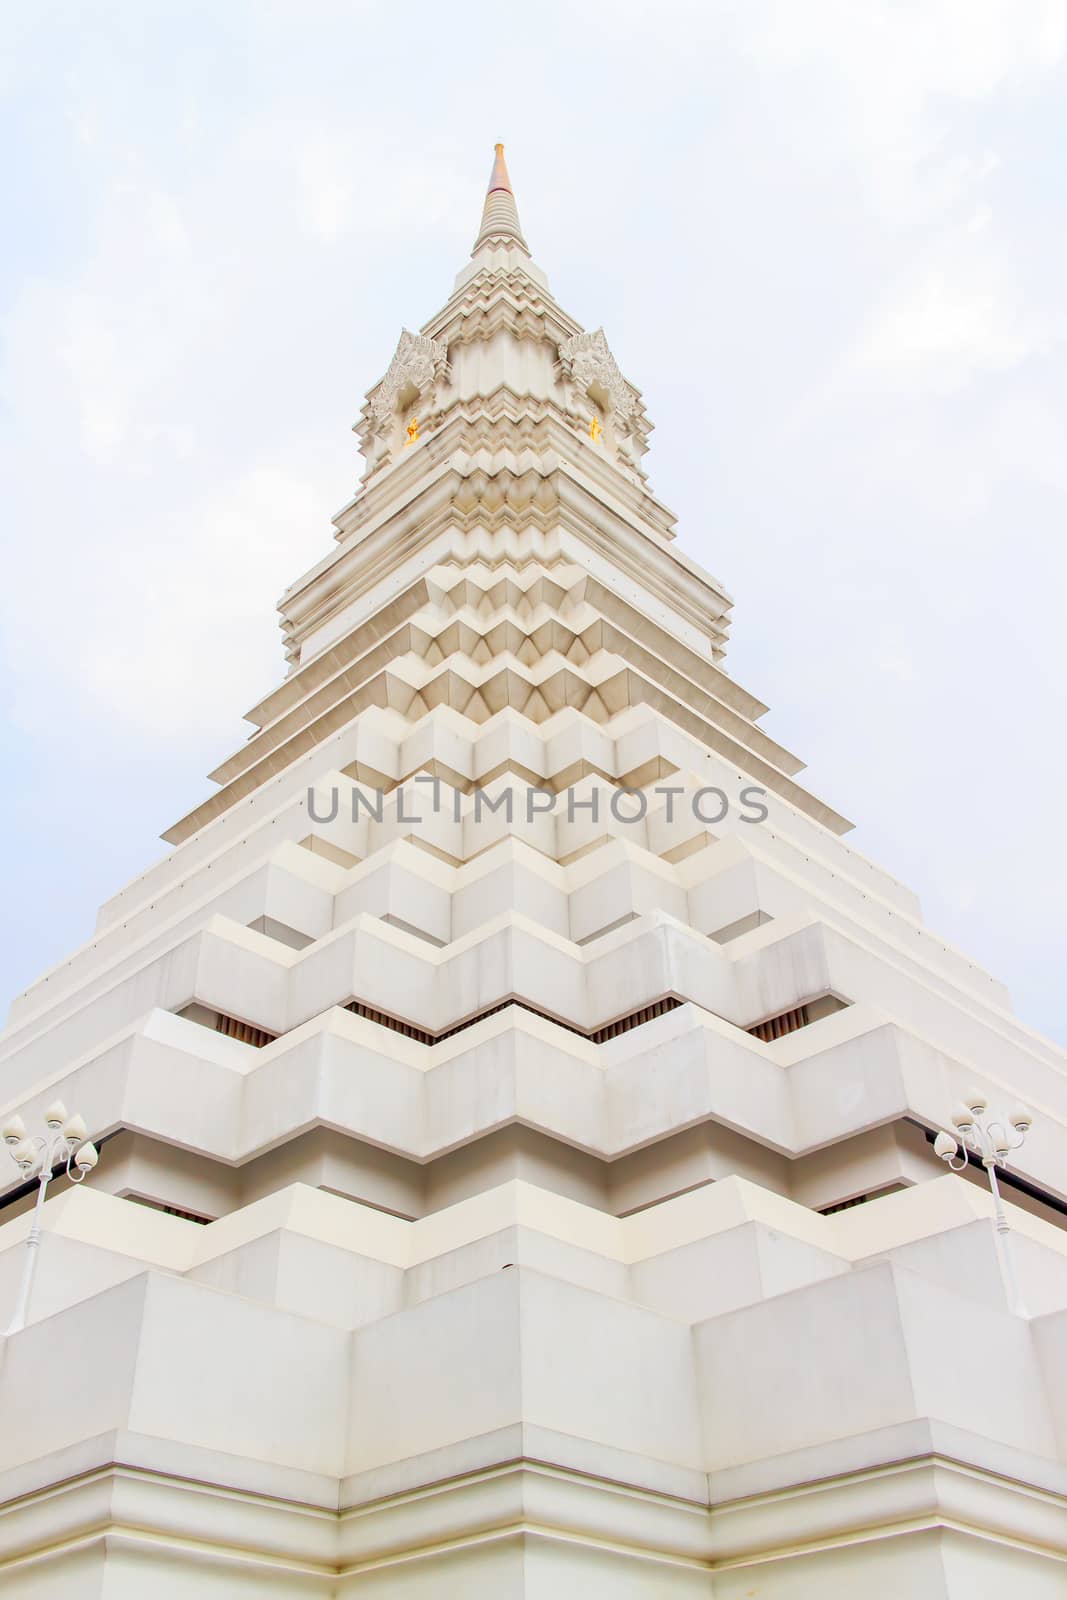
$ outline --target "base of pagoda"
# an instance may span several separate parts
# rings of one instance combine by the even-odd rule
[[[320,1600],[441,1600],[444,1595],[509,1600],[691,1600],[744,1600],[757,1595],[782,1600],[895,1600],[902,1594],[940,1600],[1013,1592],[1034,1600],[1054,1600],[1067,1586],[1067,1499],[1060,1469],[934,1423],[922,1421],[711,1476],[632,1459],[577,1439],[520,1425],[340,1482],[129,1433],[103,1435],[4,1474],[0,1486],[0,1594],[35,1600],[74,1593],[103,1600],[316,1596]]]

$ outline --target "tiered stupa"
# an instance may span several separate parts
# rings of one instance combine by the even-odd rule
[[[724,671],[730,596],[675,546],[672,514],[651,494],[644,467],[651,422],[601,330],[585,331],[556,302],[527,248],[500,146],[474,250],[445,306],[417,335],[405,331],[356,424],[367,471],[336,523],[336,545],[280,601],[289,673],[248,715],[256,731],[213,775],[217,792],[166,834],[171,852],[104,906],[92,940],[15,1001],[0,1049],[0,1102],[32,1129],[57,1096],[84,1116],[101,1158],[87,1183],[52,1186],[26,1325],[0,1341],[0,1593],[12,1596],[554,1600],[825,1600],[1067,1594],[1067,1060],[1013,1017],[1004,988],[923,925],[914,895],[847,844],[848,823],[801,784],[800,763],[759,727],[764,706]],[[994,1109],[1025,1100],[1035,1124],[1002,1181],[1012,1232],[998,1235],[982,1166],[952,1176],[932,1140],[975,1085]],[[0,1318],[16,1303],[34,1187],[9,1165],[0,1230]]]

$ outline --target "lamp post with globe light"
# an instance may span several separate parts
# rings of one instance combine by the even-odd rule
[[[29,1136],[22,1118],[16,1114],[9,1118],[2,1129],[2,1137],[14,1162],[27,1179],[37,1178],[38,1189],[30,1232],[26,1240],[26,1254],[15,1313],[5,1335],[13,1334],[24,1327],[35,1273],[41,1234],[41,1217],[48,1184],[59,1169],[64,1169],[71,1183],[79,1183],[96,1167],[99,1157],[96,1147],[87,1138],[86,1126],[80,1114],[69,1115],[63,1103],[57,1100],[44,1111],[45,1135]]]
[[[1009,1112],[1006,1122],[988,1116],[988,1100],[982,1091],[973,1089],[966,1092],[962,1101],[953,1111],[951,1118],[963,1147],[962,1152],[956,1138],[946,1131],[939,1132],[934,1143],[935,1153],[955,1172],[965,1171],[972,1153],[986,1170],[994,1201],[996,1249],[1012,1309],[1019,1315],[1027,1315],[1017,1284],[1011,1254],[1005,1237],[1010,1231],[997,1176],[997,1167],[1007,1168],[1009,1155],[1021,1146],[1033,1123],[1033,1114],[1020,1104]],[[1014,1137],[1007,1130],[1013,1129]]]

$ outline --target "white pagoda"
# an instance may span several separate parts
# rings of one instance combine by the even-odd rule
[[[93,939],[15,1000],[0,1046],[0,1106],[12,1155],[0,1168],[0,1595],[219,1600],[274,1596],[353,1600],[896,1600],[899,1596],[1049,1600],[1067,1595],[1067,1056],[1014,1019],[1004,987],[923,925],[914,894],[848,846],[848,822],[801,785],[801,763],[759,727],[766,707],[725,672],[730,596],[674,545],[673,517],[651,492],[643,465],[652,423],[601,330],[585,331],[557,304],[528,249],[499,145],[475,246],[444,308],[417,334],[404,331],[356,426],[367,468],[326,555],[281,598],[288,674],[248,715],[255,731],[212,775],[216,792],[168,831],[169,853],[102,908]],[[100,1151],[86,1182],[58,1161],[29,1245],[45,1157],[30,1141],[46,1121]]]

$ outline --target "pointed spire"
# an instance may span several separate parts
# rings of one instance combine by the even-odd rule
[[[472,252],[472,256],[486,246],[498,245],[516,247],[529,256],[529,249],[523,236],[511,183],[504,157],[504,145],[498,142],[495,147],[495,157],[484,206],[480,230]]]

